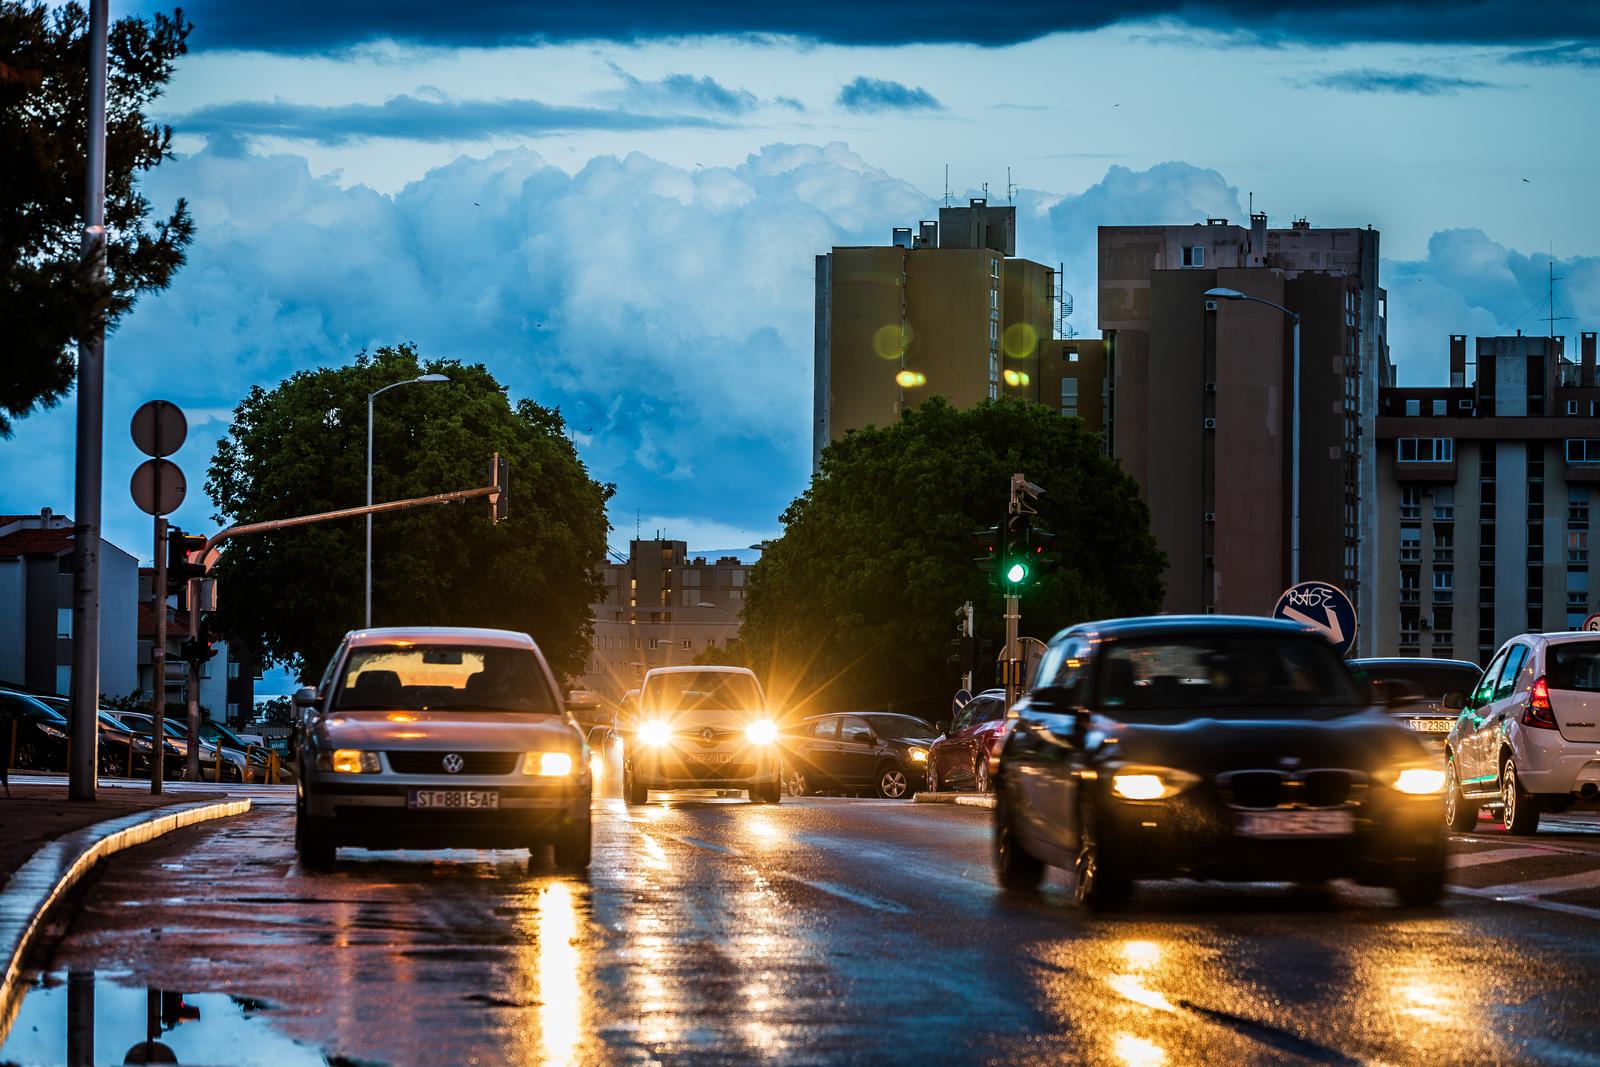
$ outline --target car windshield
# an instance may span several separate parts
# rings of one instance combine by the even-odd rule
[[[1600,642],[1584,642],[1580,643],[1553,644],[1549,646],[1547,677],[1550,689],[1600,692]]]
[[[522,648],[409,645],[359,647],[352,650],[344,663],[333,699],[333,709],[344,711],[371,710],[478,711],[559,714],[560,707],[533,650]]]
[[[1409,665],[1374,664],[1356,666],[1354,671],[1356,679],[1382,684],[1390,698],[1403,697],[1420,702],[1440,702],[1448,694],[1453,692],[1465,695],[1473,691],[1482,672],[1472,667],[1448,665]]]
[[[1134,638],[1110,643],[1101,657],[1097,705],[1109,716],[1131,722],[1178,722],[1201,717],[1230,718],[1278,717],[1290,709],[1304,709],[1314,717],[1333,717],[1366,707],[1361,692],[1330,644],[1318,638],[1268,634],[1203,634]]]
[[[653,675],[647,682],[640,699],[641,707],[648,712],[671,712],[701,710],[759,710],[763,702],[753,676],[738,672],[716,671],[680,671]]]
[[[937,737],[938,732],[932,725],[923,720],[909,716],[885,714],[865,716],[878,736],[895,739],[924,739]]]
[[[201,724],[201,736],[208,741],[216,741],[220,735],[224,747],[230,747],[244,750],[248,745],[229,729],[221,724],[207,721]]]

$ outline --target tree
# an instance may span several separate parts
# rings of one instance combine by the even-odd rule
[[[149,224],[150,203],[137,191],[136,177],[170,157],[171,128],[147,123],[144,111],[165,89],[191,28],[180,11],[151,19],[122,18],[108,29],[106,169],[107,285],[98,287],[82,270],[80,251],[85,194],[89,43],[87,12],[76,2],[52,8],[40,3],[0,2],[0,160],[0,318],[7,330],[8,357],[0,361],[0,436],[10,436],[13,418],[56,404],[72,385],[76,365],[71,346],[101,321],[111,327],[130,310],[138,294],[165,288],[184,259],[184,249],[193,237],[193,223],[181,198],[165,220]]]
[[[948,708],[952,673],[944,662],[962,602],[973,600],[982,637],[1004,636],[1002,593],[990,575],[974,567],[973,531],[1003,523],[1014,471],[1047,489],[1034,522],[1060,536],[1056,563],[1042,567],[1022,594],[1022,633],[1047,639],[1061,627],[1087,619],[1149,612],[1160,608],[1165,560],[1149,531],[1149,513],[1133,480],[1103,453],[1102,439],[1044,407],[1012,401],[988,402],[963,412],[934,397],[890,426],[853,432],[824,450],[820,476],[783,514],[784,535],[769,543],[749,577],[740,638],[730,655],[757,670],[787,706],[825,709],[897,707],[940,717]]]
[[[599,573],[608,528],[604,506],[614,490],[592,480],[576,453],[559,412],[524,399],[513,406],[485,367],[444,360],[421,361],[410,345],[360,354],[351,366],[298,372],[269,391],[256,386],[236,409],[230,433],[219,441],[205,485],[224,525],[336,510],[365,502],[366,396],[382,386],[430,373],[444,373],[450,382],[395,389],[376,400],[374,428],[374,501],[406,498],[487,485],[492,451],[509,459],[508,519],[493,527],[486,499],[423,507],[373,517],[374,625],[473,625],[525,631],[533,635],[558,675],[578,675],[590,651],[591,607],[602,591]],[[302,681],[313,685],[344,633],[363,624],[364,520],[360,517],[228,540],[214,573],[219,579],[218,633],[259,644],[268,660],[298,668]]]

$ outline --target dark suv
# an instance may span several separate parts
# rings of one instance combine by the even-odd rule
[[[784,784],[789,795],[798,797],[829,789],[852,791],[871,790],[878,796],[889,799],[909,799],[924,783],[929,747],[938,730],[924,720],[909,715],[876,712],[855,714],[829,714],[806,718],[784,737]]]
[[[1048,863],[1075,871],[1077,900],[1089,908],[1114,907],[1129,898],[1135,880],[1186,876],[1227,881],[1275,880],[1313,883],[1338,878],[1392,887],[1404,904],[1430,904],[1442,893],[1447,857],[1442,821],[1444,772],[1407,727],[1373,705],[1329,643],[1311,628],[1284,621],[1229,616],[1168,616],[1081,624],[1054,637],[1041,661],[1033,690],[1018,706],[998,763],[992,851],[1000,882],[1009,889],[1036,888]]]

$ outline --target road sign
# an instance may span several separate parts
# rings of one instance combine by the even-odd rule
[[[141,510],[154,516],[170,514],[180,506],[184,499],[186,491],[186,482],[180,469],[167,459],[153,458],[142,463],[134,472],[130,487],[134,501]]]
[[[1323,632],[1338,649],[1341,655],[1347,654],[1354,645],[1357,632],[1357,621],[1354,607],[1344,592],[1336,586],[1320,581],[1307,581],[1290,588],[1283,593],[1272,613],[1274,618],[1287,619],[1307,624]]]
[[[972,700],[972,695],[967,689],[961,689],[955,694],[952,704],[952,713],[957,713],[968,703]]]
[[[134,414],[131,424],[131,434],[134,442],[141,452],[153,458],[164,458],[177,452],[186,439],[187,425],[183,413],[176,405],[164,400],[152,400],[142,405]]]
[[[1582,626],[1582,630],[1591,632],[1600,631],[1600,613],[1596,613],[1588,616],[1585,620]]]

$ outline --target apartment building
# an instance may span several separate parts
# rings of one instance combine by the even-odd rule
[[[1379,233],[1369,228],[1314,228],[1301,219],[1287,229],[1269,229],[1266,215],[1257,213],[1248,228],[1213,218],[1202,224],[1099,228],[1099,323],[1103,336],[1103,429],[1109,450],[1140,484],[1151,509],[1153,532],[1169,559],[1165,611],[1267,614],[1293,576],[1293,445],[1297,423],[1300,441],[1299,578],[1339,584],[1356,603],[1361,629],[1357,650],[1370,653],[1374,579],[1371,553],[1377,476],[1372,437],[1362,427],[1362,412],[1375,410],[1379,386],[1393,379],[1387,351],[1385,293],[1378,283]],[[1260,301],[1278,305],[1300,318],[1300,386],[1294,411],[1293,317]],[[1217,287],[1245,294],[1253,300],[1218,300],[1205,295]]]
[[[1568,360],[1562,337],[1522,336],[1478,338],[1470,350],[1464,334],[1449,337],[1449,385],[1381,389],[1375,435],[1378,466],[1377,602],[1384,607],[1374,615],[1375,646],[1380,652],[1486,661],[1503,641],[1522,632],[1576,630],[1600,602],[1600,569],[1590,558],[1591,513],[1600,481],[1600,387],[1596,381],[1596,332],[1581,332],[1579,361]]]

